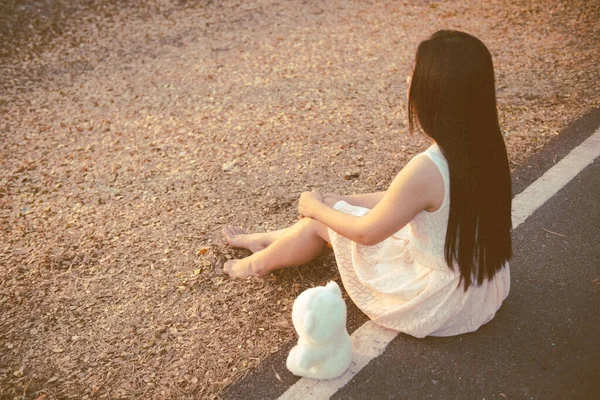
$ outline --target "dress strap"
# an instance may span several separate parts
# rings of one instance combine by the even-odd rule
[[[449,204],[450,179],[449,174],[449,170],[447,161],[444,156],[437,144],[432,144],[426,151],[422,153],[430,158],[434,163],[437,167],[441,174],[444,182],[444,187],[445,191],[444,198],[444,203]]]

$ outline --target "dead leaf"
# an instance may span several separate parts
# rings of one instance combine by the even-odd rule
[[[358,172],[349,172],[344,175],[344,179],[346,180],[350,180],[357,179],[360,175],[360,173]]]
[[[227,162],[222,165],[222,170],[225,171],[229,171],[233,170],[236,165],[237,161],[238,160],[234,160]]]
[[[271,366],[275,374],[275,376],[277,379],[278,380],[281,382],[283,382],[283,381],[280,376],[274,368],[272,364]]]

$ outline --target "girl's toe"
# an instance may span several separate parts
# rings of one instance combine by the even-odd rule
[[[238,226],[234,228],[235,230],[235,234],[245,234],[246,232],[244,228]]]
[[[232,269],[233,262],[231,261],[227,261],[223,266],[223,270],[226,274],[230,274],[230,273]]]

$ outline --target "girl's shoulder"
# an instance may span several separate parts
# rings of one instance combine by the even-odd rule
[[[437,144],[434,144],[426,150],[413,157],[405,167],[407,169],[410,165],[415,171],[419,171],[428,174],[441,175],[444,180],[448,170],[448,164],[441,150]],[[413,164],[419,165],[414,169]]]
[[[426,195],[428,205],[425,209],[431,212],[438,210],[443,205],[446,193],[446,186],[444,174],[445,166],[445,160],[436,144],[422,153],[414,157],[404,168],[401,172],[407,175],[406,178],[418,184],[415,186],[420,191],[419,195]]]
[[[448,165],[446,160],[441,150],[437,144],[432,144],[427,150],[419,155],[424,155],[431,159],[441,172],[443,173],[448,170]]]
[[[449,170],[447,161],[438,145],[434,143],[426,150],[413,157],[409,162],[405,168],[411,164],[416,163],[420,166],[419,170],[423,169],[423,172],[429,175],[441,176],[444,188],[449,182]]]

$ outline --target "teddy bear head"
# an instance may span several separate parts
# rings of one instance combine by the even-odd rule
[[[304,339],[316,344],[324,344],[332,342],[337,338],[341,331],[346,329],[346,305],[341,295],[341,291],[336,282],[332,281],[325,286],[319,286],[305,290],[296,299],[293,304],[292,317],[294,326],[299,336]]]

